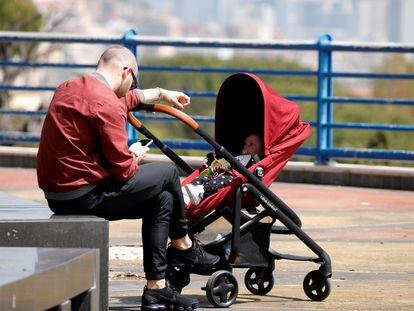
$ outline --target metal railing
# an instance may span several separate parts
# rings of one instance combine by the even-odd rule
[[[123,36],[103,35],[97,36],[54,33],[8,32],[0,32],[0,42],[34,42],[100,44],[120,44],[126,46],[138,57],[137,48],[141,46],[168,46],[192,48],[222,48],[268,50],[312,51],[318,54],[318,69],[314,71],[308,70],[273,70],[234,68],[218,68],[175,66],[140,66],[140,71],[163,71],[213,73],[233,73],[242,71],[258,74],[281,76],[304,76],[317,78],[317,85],[316,96],[306,96],[298,94],[282,94],[289,99],[299,101],[316,102],[317,106],[316,120],[309,123],[316,129],[317,136],[316,145],[312,147],[301,147],[296,154],[315,157],[316,163],[321,164],[329,163],[333,158],[355,158],[414,161],[414,151],[410,150],[368,149],[334,148],[333,141],[334,129],[351,129],[414,132],[414,125],[359,123],[333,122],[333,104],[346,104],[414,106],[414,100],[393,98],[363,98],[334,96],[333,85],[333,78],[406,79],[414,80],[414,74],[363,73],[359,72],[333,72],[332,67],[332,56],[334,52],[364,52],[387,53],[414,53],[414,45],[387,43],[366,44],[346,42],[334,42],[329,35],[321,35],[317,41],[269,41],[218,39],[177,38],[146,36],[140,36],[133,30],[129,30]],[[28,62],[19,62],[8,60],[0,61],[0,66],[17,66],[34,68],[38,67],[47,68],[95,68],[94,64]],[[164,141],[173,148],[207,150],[211,148],[206,142],[198,140],[176,140],[168,139]],[[0,142],[24,141],[35,142],[39,140],[39,134],[19,132],[0,132]],[[55,86],[20,86],[0,84],[0,90],[54,91]],[[203,92],[184,90],[190,97],[207,98],[215,98],[216,93],[207,91]],[[18,114],[37,115],[45,114],[45,111],[30,112],[7,109],[1,109],[0,114]],[[172,121],[170,117],[141,114],[140,119],[145,120]],[[193,116],[196,121],[214,123],[214,117]],[[130,139],[134,139],[136,134],[129,126],[128,133]]]

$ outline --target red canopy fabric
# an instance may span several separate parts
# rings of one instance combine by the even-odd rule
[[[217,96],[216,107],[215,140],[222,145],[234,155],[241,154],[245,137],[251,134],[257,134],[263,137],[265,158],[248,169],[252,172],[257,165],[264,168],[265,174],[262,181],[267,187],[274,181],[288,161],[298,149],[305,139],[311,135],[311,128],[309,124],[300,121],[300,107],[295,103],[286,99],[271,88],[255,75],[246,73],[239,73],[231,76],[224,81]],[[190,204],[186,209],[186,217],[193,222],[204,217],[221,204],[232,204],[234,197],[234,192],[239,185],[247,181],[245,177],[233,170],[238,177],[231,184],[205,199],[197,206]],[[186,178],[182,185],[189,183],[201,172],[202,168]],[[246,199],[243,204],[252,204],[251,200]]]

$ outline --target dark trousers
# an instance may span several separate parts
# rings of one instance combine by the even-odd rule
[[[185,208],[178,171],[174,165],[163,163],[152,163],[139,166],[137,173],[129,180],[121,183],[108,179],[102,181],[93,190],[79,198],[65,201],[48,200],[49,207],[56,214],[81,214],[95,215],[110,220],[143,218],[142,233],[144,256],[144,269],[147,279],[154,280],[163,279],[165,275],[166,263],[166,248],[168,236],[172,239],[178,239],[184,237],[187,233],[187,226],[185,216]]]

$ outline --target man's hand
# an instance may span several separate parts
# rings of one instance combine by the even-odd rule
[[[158,87],[160,94],[159,99],[170,104],[175,108],[181,110],[182,110],[187,106],[190,104],[190,97],[185,94],[181,92],[162,89]]]
[[[129,149],[134,156],[136,161],[138,164],[142,162],[146,157],[148,152],[149,152],[149,148],[141,145],[141,142],[134,142],[129,148]]]

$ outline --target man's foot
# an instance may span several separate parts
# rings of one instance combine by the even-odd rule
[[[174,266],[178,267],[183,268],[190,272],[204,271],[210,269],[220,261],[220,257],[218,256],[207,253],[199,244],[194,238],[192,247],[188,249],[184,250],[180,250],[170,245],[167,250],[167,261],[170,266]]]
[[[142,302],[141,311],[167,311],[171,310],[178,311],[192,311],[198,309],[198,300],[180,295],[173,287],[167,285],[165,288],[156,290],[145,287],[142,297]]]

